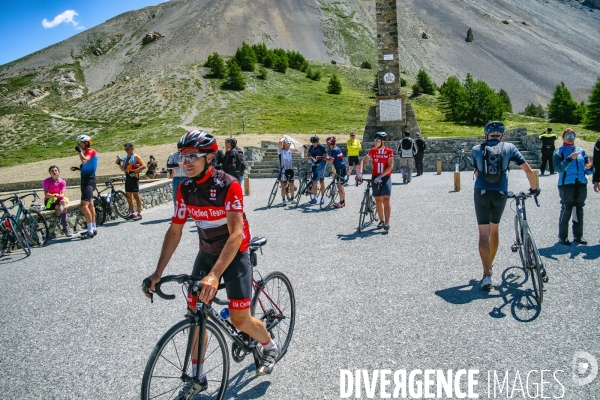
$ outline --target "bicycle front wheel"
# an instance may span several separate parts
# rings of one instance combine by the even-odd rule
[[[364,196],[361,205],[359,213],[359,219],[358,232],[362,232],[364,225],[365,219],[367,214],[369,214],[368,196]]]
[[[528,264],[531,274],[531,279],[534,291],[538,305],[541,305],[543,300],[543,283],[541,273],[542,275],[542,265],[539,253],[536,245],[532,236],[531,237],[531,232],[528,232],[526,240],[527,240],[527,258]]]
[[[266,326],[267,330],[278,345],[281,350],[278,360],[284,356],[287,350],[292,337],[295,323],[295,298],[291,283],[287,277],[281,272],[272,272],[265,277],[261,285],[256,285],[255,291],[251,303],[251,312],[253,316],[261,320]]]
[[[166,332],[156,345],[147,363],[142,380],[141,395],[141,400],[156,399],[171,399],[178,398],[179,393],[183,388],[187,380],[193,376],[192,370],[191,351],[187,348],[191,340],[197,340],[197,332],[199,328],[192,320],[186,319],[178,323]],[[206,320],[206,349],[204,353],[204,361],[203,370],[206,376],[208,385],[207,389],[189,398],[219,400],[224,398],[227,387],[229,372],[229,358],[226,343],[222,333],[213,322]],[[187,353],[190,357],[185,360]],[[185,375],[188,379],[183,378]]]
[[[272,205],[277,195],[277,193],[279,189],[280,180],[278,178],[275,182],[268,201],[268,207],[270,208]]]
[[[49,235],[49,231],[47,222],[44,216],[39,211],[31,209],[23,211],[23,217],[19,222],[20,226],[23,230],[31,246],[44,246],[48,239]]]
[[[456,164],[459,164],[459,170],[462,171],[466,170],[467,163],[464,157],[456,156],[452,158],[451,162],[451,166],[454,171]]]
[[[369,198],[370,205],[369,209],[369,213],[371,221],[371,222],[376,221],[378,220],[376,207],[376,203],[373,195],[370,195]]]
[[[13,237],[15,241],[15,244],[25,252],[26,256],[31,256],[31,247],[30,249],[29,241],[26,236],[24,232],[14,218],[12,216],[8,218],[10,229],[13,233]]]
[[[335,189],[333,187],[333,183],[329,185],[328,185],[324,192],[323,197],[324,201],[321,203],[320,201],[320,207],[321,209],[325,209],[329,207],[332,204],[335,193],[334,194]]]
[[[129,216],[130,212],[125,192],[121,191],[115,191],[112,200],[114,209],[117,215],[121,218],[125,218]]]
[[[300,180],[299,183],[298,187],[295,188],[296,192],[295,197],[295,206],[296,208],[299,204],[303,193],[306,189],[306,181],[304,180]]]
[[[522,267],[524,270],[525,274],[527,274],[527,264],[525,261],[525,259],[523,251],[523,247],[522,234],[519,222],[518,216],[516,214],[514,219],[515,235],[515,241],[514,246],[515,246],[520,257]]]
[[[94,207],[96,215],[96,222],[97,226],[102,226],[106,220],[105,203],[104,199],[101,198],[95,195],[94,200]]]

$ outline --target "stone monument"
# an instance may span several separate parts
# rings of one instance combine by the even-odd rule
[[[398,23],[396,7],[396,0],[376,0],[376,8],[378,56],[378,95],[376,99],[376,106],[369,108],[363,139],[365,141],[370,142],[375,132],[384,131],[388,134],[389,140],[398,140],[403,137],[403,132],[408,131],[412,134],[420,132],[414,111],[411,106],[406,104],[405,96],[401,91],[399,52],[398,41]]]

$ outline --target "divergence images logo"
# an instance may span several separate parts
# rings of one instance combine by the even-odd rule
[[[598,371],[598,363],[594,356],[584,351],[578,351],[573,355],[572,368],[572,381],[578,386],[583,386],[589,384],[596,378]]]

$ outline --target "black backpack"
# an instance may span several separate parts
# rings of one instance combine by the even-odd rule
[[[503,166],[503,152],[504,142],[501,142],[494,146],[486,146],[485,143],[481,144],[483,165],[483,170],[482,172],[484,181],[488,183],[495,184],[500,182],[504,173]]]

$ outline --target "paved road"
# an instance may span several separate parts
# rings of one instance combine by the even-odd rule
[[[252,195],[244,197],[253,235],[268,237],[269,242],[258,262],[261,273],[280,269],[292,279],[297,303],[296,331],[287,354],[270,377],[257,378],[249,365],[233,365],[228,399],[340,399],[340,370],[365,369],[371,378],[375,370],[441,370],[479,370],[474,392],[488,398],[488,377],[509,378],[497,398],[517,397],[540,397],[540,371],[544,369],[544,396],[578,399],[600,398],[600,376],[588,385],[576,386],[572,377],[573,356],[583,350],[600,360],[599,318],[600,196],[590,190],[586,210],[585,232],[590,245],[566,247],[556,243],[559,204],[555,177],[541,177],[540,209],[528,204],[530,223],[551,277],[541,310],[520,307],[530,295],[530,287],[516,282],[518,256],[509,250],[513,240],[512,213],[507,207],[501,227],[501,243],[494,271],[494,289],[486,294],[477,287],[481,274],[472,199],[472,174],[462,173],[463,191],[453,192],[453,174],[426,174],[407,185],[393,185],[391,231],[370,230],[358,235],[356,228],[362,188],[348,187],[348,208],[320,212],[317,207],[303,205],[297,208],[265,207],[273,179],[252,180]],[[101,228],[94,240],[58,239],[24,259],[17,253],[0,259],[3,280],[0,296],[0,397],[7,399],[133,399],[138,397],[143,368],[157,339],[184,314],[184,300],[147,302],[138,290],[142,279],[153,270],[170,216],[170,204],[145,211],[142,222],[112,222]],[[188,224],[184,237],[167,273],[189,272],[197,247],[196,232]],[[522,171],[510,172],[511,191],[529,187]],[[368,398],[363,385],[359,397]],[[378,385],[373,398],[382,397]],[[586,360],[580,359],[578,364],[583,371]],[[393,395],[393,377],[387,389]],[[588,360],[587,375],[594,366]],[[467,387],[463,376],[461,389]]]

